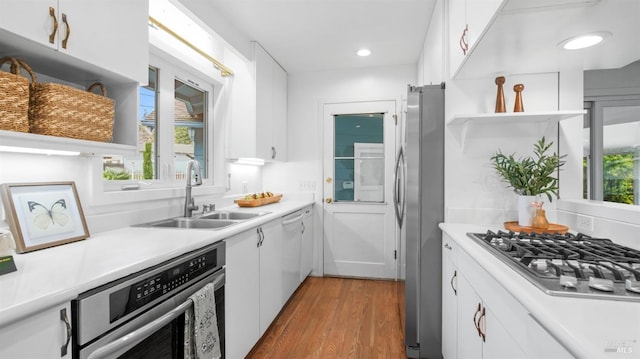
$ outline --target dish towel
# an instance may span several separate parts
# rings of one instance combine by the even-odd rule
[[[214,289],[213,283],[210,283],[189,297],[193,301],[193,305],[185,311],[184,357],[191,359],[217,359],[221,358],[221,352],[219,335],[217,323],[217,319]]]

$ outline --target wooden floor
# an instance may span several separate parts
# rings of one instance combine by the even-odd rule
[[[282,311],[247,357],[252,359],[259,358],[406,358],[403,326],[400,316],[399,303],[404,305],[404,295],[403,282],[353,279],[308,277],[296,292]]]

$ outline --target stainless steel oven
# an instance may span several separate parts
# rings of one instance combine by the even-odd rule
[[[220,242],[190,253],[83,293],[72,304],[72,311],[74,334],[73,359],[124,358],[175,359],[184,357],[184,333],[185,311],[194,305],[189,297],[209,283],[214,285],[217,320],[222,358],[225,357],[224,321],[225,253],[225,242]]]

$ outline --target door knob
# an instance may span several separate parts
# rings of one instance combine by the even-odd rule
[[[326,203],[332,203],[332,199],[331,197],[327,197],[325,200]]]

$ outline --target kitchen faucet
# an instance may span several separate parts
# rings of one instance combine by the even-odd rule
[[[194,200],[191,195],[192,186],[197,186],[202,184],[202,176],[200,164],[197,160],[192,160],[187,163],[186,180],[186,191],[184,209],[184,217],[191,217],[194,210],[198,210],[198,206],[196,206]],[[192,185],[192,173],[195,181]]]

